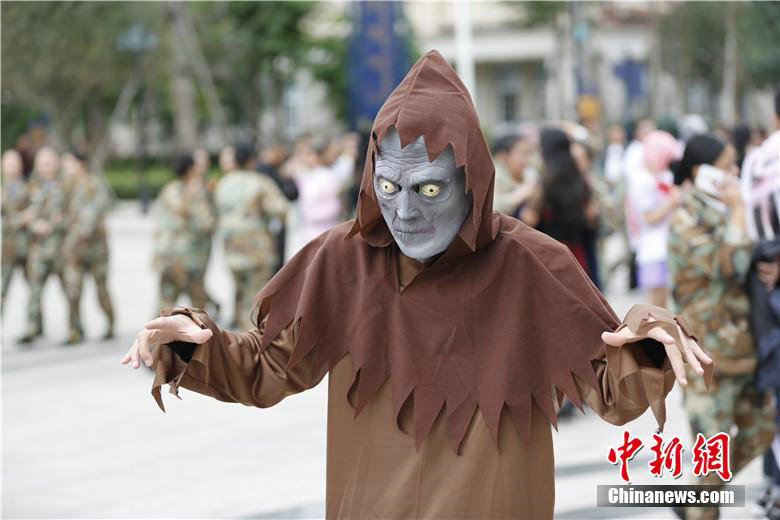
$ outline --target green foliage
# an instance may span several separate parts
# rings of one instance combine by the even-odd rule
[[[721,3],[682,2],[660,21],[659,28],[661,35],[663,63],[672,68],[671,72],[684,79],[702,79],[714,90],[719,88],[722,77],[722,68],[725,31],[725,6]]]
[[[27,106],[16,104],[7,104],[4,102],[0,107],[1,121],[0,136],[2,139],[0,143],[0,149],[5,150],[9,148],[14,147],[18,139],[28,128],[30,122],[43,114]]]
[[[51,122],[52,137],[63,146],[78,144],[91,151],[103,132],[121,91],[140,70],[144,71],[144,89],[137,93],[126,116],[132,126],[136,122],[140,100],[148,98],[149,117],[161,123],[165,137],[173,132],[174,111],[170,83],[173,70],[170,43],[170,15],[164,2],[29,2],[3,1],[0,5],[2,17],[2,145],[7,148],[26,129],[31,119],[43,115]],[[272,1],[268,2],[192,2],[186,4],[229,123],[254,130],[261,111],[280,111],[285,86],[302,67],[310,69],[316,79],[325,83],[331,104],[340,118],[346,114],[348,76],[346,70],[348,37],[350,28],[348,9],[330,3],[306,1]],[[138,23],[157,38],[157,46],[144,54],[142,61],[119,46],[119,36]],[[204,123],[209,120],[203,96],[196,101],[197,119]]]
[[[348,48],[347,39],[338,37],[328,37],[318,41],[318,52],[313,60],[309,60],[309,65],[315,78],[325,84],[328,90],[329,101],[337,117],[342,120],[346,119],[347,115],[348,83],[349,78],[347,70]]]
[[[662,46],[663,63],[681,78],[702,80],[714,90],[720,89],[723,72],[723,60],[727,3],[719,2],[681,2],[659,22]],[[748,81],[751,86],[774,86],[780,79],[780,62],[777,49],[780,49],[780,5],[775,2],[740,2],[735,4],[736,10],[737,44],[740,61],[738,75],[743,83]]]
[[[737,19],[738,43],[743,69],[748,75],[752,85],[780,88],[780,2],[753,2],[748,6],[742,6],[738,11]]]
[[[118,197],[122,199],[134,199],[139,197],[140,191],[140,184],[138,170],[133,168],[107,168],[105,172],[106,177],[109,183]],[[175,177],[170,169],[159,166],[154,166],[146,169],[147,186],[151,197],[156,197],[164,185]]]
[[[227,107],[230,118],[252,127],[258,112],[264,108],[279,106],[281,93],[281,86],[304,61],[307,53],[316,42],[304,31],[303,22],[316,5],[312,2],[208,2],[192,4],[191,9],[207,60],[213,67],[213,72],[221,98]]]
[[[141,21],[154,28],[158,4],[129,2],[20,2],[4,1],[0,6],[2,13],[2,68],[4,104],[33,107],[48,114],[55,128],[65,134],[81,123],[87,123],[86,108],[104,112],[111,109],[120,90],[133,71],[134,58],[118,49],[117,36],[134,23]],[[70,135],[62,135],[65,140],[70,139]]]
[[[140,178],[136,163],[129,160],[115,160],[110,163],[105,171],[106,178],[117,196],[122,199],[136,199],[140,197]],[[155,198],[166,183],[174,179],[173,169],[161,162],[155,162],[147,167],[145,171],[147,185],[150,198]],[[212,167],[207,174],[208,179],[217,179],[221,172],[217,167]]]

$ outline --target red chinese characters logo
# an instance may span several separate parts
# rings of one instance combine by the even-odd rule
[[[606,459],[613,464],[620,464],[621,477],[625,482],[630,482],[628,471],[628,461],[632,459],[643,446],[642,442],[637,438],[630,438],[630,435],[628,431],[624,431],[624,437],[623,444],[619,447],[617,449],[611,448]]]
[[[723,481],[729,481],[732,477],[729,461],[729,435],[724,432],[720,432],[708,438],[704,437],[701,433],[697,434],[692,454],[693,475],[698,476],[704,476],[712,472],[716,473]],[[673,437],[668,443],[664,443],[663,438],[657,434],[653,434],[652,457],[648,465],[651,475],[658,477],[663,476],[666,470],[673,478],[679,478],[682,474],[682,453],[684,449],[679,437]],[[640,438],[632,437],[628,431],[623,431],[623,443],[616,448],[610,448],[606,459],[612,464],[620,466],[620,476],[625,482],[630,483],[628,463],[644,446]]]
[[[653,434],[655,443],[651,448],[653,454],[653,458],[649,464],[651,474],[657,477],[661,477],[664,469],[671,472],[672,477],[677,478],[682,475],[682,469],[681,456],[683,448],[679,438],[675,436],[665,447],[663,444],[663,440],[661,436],[657,434]]]
[[[723,481],[729,481],[732,477],[729,461],[729,435],[723,432],[720,432],[707,439],[700,433],[697,434],[695,444],[693,448],[693,471],[695,476],[704,476],[712,472],[717,473]]]

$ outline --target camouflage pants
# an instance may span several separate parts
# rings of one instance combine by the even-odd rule
[[[704,385],[703,378],[697,376],[686,366],[689,384],[684,391],[683,403],[687,413],[694,438],[698,432],[707,437],[721,431],[730,433],[730,466],[734,476],[755,458],[761,456],[771,444],[776,430],[774,419],[776,411],[774,396],[769,392],[761,392],[755,386],[753,375],[714,375],[709,393]],[[686,518],[690,520],[709,519],[717,519],[719,514],[717,507],[686,507]],[[702,477],[694,477],[690,483],[698,485],[716,485],[721,486],[725,484],[714,472]]]
[[[80,258],[68,258],[64,269],[65,291],[68,299],[70,316],[69,321],[71,331],[83,331],[80,315],[80,305],[85,273],[90,273],[95,281],[99,303],[106,316],[109,329],[113,329],[114,319],[113,305],[109,294],[107,278],[108,274],[108,258],[92,257],[84,257]]]
[[[0,313],[4,309],[7,293],[13,273],[17,267],[21,269],[26,280],[30,280],[27,269],[27,257],[9,256],[4,255],[0,264],[0,269],[2,273],[2,291],[0,297]]]
[[[235,283],[235,296],[234,321],[241,330],[248,330],[254,327],[251,318],[251,314],[256,294],[263,288],[270,278],[272,273],[272,264],[256,266],[254,269],[232,271]]]
[[[42,332],[42,294],[44,286],[49,276],[53,274],[59,278],[62,287],[64,288],[65,284],[62,272],[62,267],[59,259],[54,258],[50,258],[31,252],[28,261],[27,269],[29,278],[29,287],[30,291],[29,295],[28,314],[28,332],[38,333]]]
[[[204,309],[209,300],[203,285],[203,277],[198,274],[197,270],[188,270],[181,265],[173,264],[162,269],[160,283],[160,299],[159,303],[160,309],[174,307],[180,295],[187,294],[193,307]]]

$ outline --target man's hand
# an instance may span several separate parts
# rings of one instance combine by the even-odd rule
[[[679,325],[676,325],[682,344],[678,344],[673,337],[660,327],[656,326],[650,329],[647,335],[663,344],[678,382],[683,387],[688,386],[683,361],[683,355],[696,373],[700,375],[705,374],[701,363],[708,365],[712,364],[712,360],[700,347],[694,339],[686,335]],[[640,338],[633,334],[627,326],[618,332],[604,332],[601,339],[610,346],[620,347],[627,343],[636,341]]]
[[[186,315],[174,315],[167,317],[159,317],[145,324],[144,328],[138,334],[133,344],[125,356],[120,360],[120,364],[128,364],[131,360],[133,369],[139,368],[141,359],[148,366],[152,366],[154,350],[161,345],[178,341],[202,344],[212,337],[212,332],[208,329],[202,329]]]

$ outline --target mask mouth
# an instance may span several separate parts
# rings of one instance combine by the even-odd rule
[[[432,234],[429,232],[422,232],[418,231],[412,232],[407,232],[396,230],[394,230],[397,237],[403,240],[419,240]]]
[[[411,225],[403,221],[396,219],[393,223],[393,231],[403,237],[413,237],[421,235],[426,235],[434,233],[435,229],[431,226],[422,222]]]

